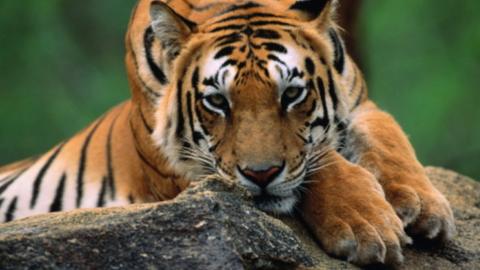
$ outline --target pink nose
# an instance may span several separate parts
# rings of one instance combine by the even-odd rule
[[[267,169],[263,170],[255,171],[257,170],[251,170],[247,168],[244,170],[240,170],[243,175],[248,179],[256,184],[262,188],[264,188],[273,181],[276,177],[280,173],[282,168],[278,167],[274,166],[276,167],[271,167]]]

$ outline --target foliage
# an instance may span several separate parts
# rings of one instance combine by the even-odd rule
[[[480,106],[475,104],[480,98],[480,92],[477,88],[480,82],[480,20],[476,12],[480,7],[480,2],[475,0],[455,1],[417,1],[413,0],[403,1],[377,1],[367,0],[363,9],[361,27],[362,52],[364,57],[371,96],[381,107],[393,114],[410,137],[421,161],[425,164],[437,165],[453,169],[480,180]]]

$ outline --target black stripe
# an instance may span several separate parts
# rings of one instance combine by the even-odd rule
[[[210,148],[209,146],[209,151],[212,152],[213,152],[217,149],[220,144],[220,141],[216,142],[218,143],[213,143],[213,144]]]
[[[100,191],[98,197],[97,203],[97,207],[103,207],[105,204],[105,199],[107,187],[107,183],[108,179],[107,177],[103,177]]]
[[[0,209],[2,205],[4,200],[3,198],[0,198]]]
[[[184,133],[184,120],[182,104],[182,88],[183,84],[182,79],[180,79],[177,84],[177,118],[176,137],[181,140],[184,136],[183,131]]]
[[[317,126],[321,126],[325,129],[328,125],[329,121],[329,115],[327,106],[326,101],[325,90],[323,80],[319,77],[317,77],[317,82],[318,92],[322,102],[323,112],[323,118],[317,117],[311,125],[312,128]]]
[[[240,70],[246,67],[246,61],[241,61],[243,62],[238,63],[237,68],[239,70]]]
[[[199,145],[200,141],[200,140],[205,139],[203,135],[199,132],[195,130],[194,125],[193,119],[192,100],[192,95],[190,91],[188,91],[187,94],[187,101],[186,99],[187,105],[187,111],[189,119],[189,122],[191,134],[193,141],[196,145]],[[196,84],[199,82],[194,82],[195,78],[192,78],[192,84]],[[193,98],[193,104],[197,103],[196,102],[194,96]]]
[[[198,86],[199,82],[199,69],[200,68],[196,67],[192,75],[192,78],[191,83],[195,93],[194,98],[194,100],[200,100],[203,98],[203,94],[199,92]],[[205,134],[209,134],[205,130],[205,128],[202,123],[203,121],[201,115],[197,106],[194,106],[195,114],[202,130]],[[194,141],[199,141],[206,138],[203,135],[196,131],[193,133],[193,137]],[[231,60],[227,60],[224,64],[230,61]]]
[[[359,94],[356,100],[352,109],[353,109],[359,106],[361,102],[363,99],[364,94],[365,90],[365,85],[362,83],[361,89]]]
[[[218,72],[216,72],[214,76],[214,79],[215,85],[220,85],[219,81],[219,77],[220,73]]]
[[[209,32],[216,32],[230,30],[239,30],[245,27],[243,26],[245,25],[229,24],[230,25],[216,27]]]
[[[287,64],[276,56],[272,54],[268,54],[267,58],[270,60],[271,60],[275,61],[279,63],[285,67],[288,68]]]
[[[197,118],[203,133],[208,136],[210,135],[208,131],[203,124],[204,120],[202,116],[202,114],[199,108],[200,108],[199,106],[195,106],[194,111],[195,109],[195,114]],[[202,136],[203,138],[203,135]]]
[[[247,2],[247,3],[239,5],[235,5],[231,6],[224,11],[222,12],[225,13],[226,13],[238,10],[244,10],[253,8],[257,7],[261,7],[261,5],[257,3],[251,2]]]
[[[65,144],[61,144],[54,152],[49,158],[42,168],[40,170],[36,177],[35,182],[34,180],[32,195],[30,203],[30,209],[33,209],[36,203],[39,194],[42,181],[46,173],[50,167],[53,162],[61,151],[64,145]]]
[[[193,134],[193,139],[196,144],[199,145],[199,143],[201,140],[205,140],[205,138],[202,133],[198,132],[199,131],[194,131]]]
[[[304,166],[302,170],[300,170],[297,174],[293,175],[290,176],[290,179],[296,179],[301,175],[304,173],[306,167]],[[300,168],[300,166],[304,165],[303,159],[295,168],[290,171],[293,171],[298,170],[296,169]]]
[[[304,1],[296,1],[291,7],[290,5],[290,9],[298,10],[309,14],[311,19],[315,18],[321,14],[326,5],[329,1],[325,0],[319,0],[321,1],[315,0],[308,0]]]
[[[242,33],[248,36],[249,38],[254,32],[252,28],[251,28],[249,24],[248,23],[246,28],[242,30]],[[255,47],[253,43],[249,42],[252,44],[249,44],[253,47]]]
[[[128,197],[129,203],[131,204],[135,203],[135,199],[134,199],[133,195],[129,194]]]
[[[336,111],[338,106],[338,99],[336,91],[335,84],[333,79],[332,74],[330,70],[328,70],[329,89],[329,93],[332,100],[333,106],[334,111]]]
[[[1,186],[0,187],[0,195],[17,179],[19,175],[16,176],[7,181]]]
[[[304,74],[304,72],[299,72],[298,68],[296,67],[295,66],[292,70],[288,70],[288,79],[291,80],[297,77],[302,78],[303,78]]]
[[[186,98],[187,112],[189,119],[190,130],[192,139],[194,139],[194,143],[198,145],[199,145],[199,141],[196,141],[195,138],[195,132],[193,118],[192,105],[191,107],[192,97],[190,90],[189,92],[188,90]]]
[[[142,151],[141,152],[140,147],[138,143],[138,139],[135,131],[132,126],[131,121],[129,121],[129,123],[132,133],[133,138],[134,136],[134,144],[137,154],[143,163],[144,163],[163,178],[167,178],[170,176],[166,174],[164,174],[158,170],[155,166],[150,163],[144,155]]]
[[[334,29],[330,29],[329,34],[331,39],[334,46],[334,66],[335,68],[340,74],[343,73],[345,62],[345,58],[343,45],[337,33]]]
[[[286,52],[287,54],[287,50],[283,45],[276,43],[271,42],[267,42],[262,44],[267,50],[272,51],[273,51],[285,54]]]
[[[256,12],[256,13],[247,14],[243,15],[236,15],[225,18],[215,22],[213,23],[223,23],[228,21],[240,19],[245,20],[249,20],[256,17],[266,17],[283,18],[283,16],[274,15],[274,14],[260,12]]]
[[[303,48],[304,44],[303,46],[302,44],[298,39],[297,35],[296,34],[298,33],[294,33],[290,30],[286,30],[286,31],[289,35],[292,40],[297,44],[300,44]]]
[[[292,27],[295,25],[281,21],[274,21],[270,20],[266,21],[262,20],[263,21],[258,21],[250,22],[249,24],[252,26],[260,26],[271,25],[275,25],[288,26]]]
[[[217,86],[213,77],[208,77],[210,78],[205,78],[203,81],[203,85],[207,86],[211,86],[217,88],[218,86],[218,84]]]
[[[141,119],[144,126],[150,135],[151,134],[153,133],[153,128],[148,124],[146,119],[140,106],[139,108],[138,106],[139,110],[138,108],[140,115]]]
[[[216,39],[215,43],[219,43],[215,45],[219,47],[220,47],[231,44],[232,43],[238,42],[242,40],[242,36],[238,33],[234,32],[224,36],[222,36]]]
[[[324,57],[320,57],[320,62],[325,66],[327,66],[327,63]]]
[[[321,96],[322,105],[324,112],[324,118],[329,119],[328,106],[327,108],[326,96],[325,87],[323,81],[320,77],[317,77],[317,86],[319,90],[320,98]]]
[[[314,127],[320,126],[324,128],[328,127],[329,119],[325,117],[322,118],[318,117],[310,124],[311,128],[316,128]]]
[[[306,57],[305,60],[305,65],[307,70],[310,75],[313,75],[315,71],[315,65],[310,57]]]
[[[114,200],[116,196],[116,191],[114,174],[113,169],[112,147],[112,143],[113,131],[116,122],[120,114],[118,114],[112,122],[107,137],[107,170],[108,174],[107,176],[108,180],[108,184],[110,191],[110,196],[112,200]]]
[[[147,166],[155,172],[161,177],[165,179],[169,178],[171,176],[166,174],[165,174],[160,171],[146,159],[142,152],[136,147],[135,146],[136,151],[142,162],[146,164]]]
[[[281,35],[276,31],[268,29],[256,29],[253,36],[254,38],[273,39],[280,39],[281,37]]]
[[[14,198],[10,203],[8,207],[7,211],[5,215],[5,221],[8,222],[13,220],[14,218],[14,214],[16,210],[17,199],[19,198],[15,197]]]
[[[257,60],[256,63],[259,68],[263,71],[266,77],[269,77],[269,72],[267,68],[265,66],[267,62],[263,60]]]
[[[218,59],[224,57],[224,56],[228,56],[232,54],[235,48],[236,47],[230,46],[226,46],[228,47],[225,47],[220,50],[215,54],[214,59]]]
[[[329,151],[325,151],[325,152],[319,155],[315,155],[312,159],[309,160],[309,164],[315,164],[319,161],[326,157],[329,153]],[[325,137],[321,140],[320,145],[322,145],[326,142],[327,142],[328,137]]]
[[[144,34],[144,45],[146,57],[148,65],[154,76],[160,83],[160,84],[164,85],[168,83],[168,81],[165,74],[161,69],[155,62],[153,59],[152,53],[151,51],[153,46],[154,38],[154,33],[152,28],[151,26],[146,29],[146,30]]]
[[[196,67],[192,75],[191,83],[195,93],[195,99],[200,100],[203,96],[202,92],[201,94],[198,88],[199,84],[199,69],[200,68]]]
[[[64,172],[61,178],[57,187],[54,199],[50,206],[50,212],[57,212],[62,210],[63,206],[63,194],[64,194],[66,178],[66,174]]]
[[[29,168],[24,169],[11,178],[1,186],[0,187],[0,194],[1,196],[3,192],[16,180],[27,170],[31,167],[27,167]]]
[[[145,90],[146,90],[149,95],[153,96],[153,98],[149,97],[152,102],[153,102],[158,98],[162,96],[161,94],[156,92],[146,85],[145,81],[140,77],[138,69],[139,69],[137,61],[137,57],[134,50],[133,51],[133,47],[131,39],[129,41],[129,50],[132,54],[133,59],[135,67],[135,70],[136,76]]]
[[[193,88],[198,88],[199,78],[199,69],[197,66],[192,74],[191,83]]]
[[[104,117],[102,117],[95,125],[87,136],[82,147],[77,178],[76,193],[76,205],[78,209],[81,205],[81,203],[83,196],[83,192],[84,176],[86,165],[88,148],[91,140],[95,132],[104,119]]]
[[[221,65],[219,69],[221,69],[229,65],[235,66],[237,63],[237,61],[232,59],[229,59],[227,60]],[[223,84],[225,83],[223,80]]]
[[[303,137],[300,133],[296,133],[297,137],[299,137],[306,145],[308,142],[308,140]],[[294,169],[290,170],[293,171],[293,170]]]

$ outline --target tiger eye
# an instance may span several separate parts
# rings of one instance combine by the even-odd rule
[[[298,87],[289,87],[285,90],[284,94],[287,98],[291,99],[295,99],[296,98],[301,94],[302,88]]]
[[[214,94],[216,95],[212,95],[209,97],[209,101],[210,101],[212,105],[219,107],[220,107],[224,106],[226,102],[225,98],[222,95],[218,94]]]

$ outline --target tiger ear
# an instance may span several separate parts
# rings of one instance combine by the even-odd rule
[[[318,27],[322,28],[328,24],[334,18],[337,4],[338,0],[297,0],[289,9],[300,15],[300,18],[306,21],[310,21],[316,23]]]
[[[167,57],[169,61],[173,60],[180,52],[183,44],[188,39],[192,32],[195,32],[197,27],[196,24],[183,17],[177,13],[166,4],[159,1],[153,1],[150,6],[150,24],[154,33],[156,38],[160,41],[163,50],[165,50]]]

